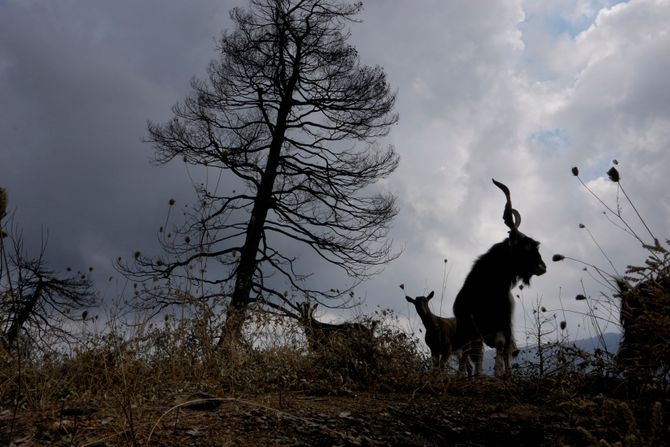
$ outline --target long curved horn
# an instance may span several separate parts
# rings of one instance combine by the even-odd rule
[[[504,211],[503,215],[503,219],[506,225],[512,230],[517,230],[520,225],[521,221],[521,215],[517,210],[512,208],[511,198],[509,188],[505,185],[499,182],[492,178],[493,183],[499,188],[503,191],[506,197],[506,202]]]

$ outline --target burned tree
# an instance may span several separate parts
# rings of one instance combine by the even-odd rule
[[[210,286],[212,294],[223,293],[229,298],[225,325],[218,346],[239,340],[249,304],[281,310],[290,307],[283,283],[295,291],[326,299],[339,297],[341,292],[327,288],[315,290],[307,285],[295,255],[288,253],[286,247],[298,242],[309,247],[316,256],[340,268],[356,281],[364,280],[395,256],[386,237],[391,219],[396,215],[395,198],[371,186],[394,171],[399,161],[394,149],[377,147],[374,140],[386,135],[398,117],[393,111],[395,97],[381,68],[361,65],[356,50],[348,44],[348,27],[362,7],[361,3],[345,4],[335,0],[251,0],[249,10],[235,8],[230,15],[237,28],[221,37],[218,58],[209,65],[207,80],[193,80],[193,94],[173,108],[174,118],[166,124],[149,124],[149,141],[154,144],[158,164],[176,159],[222,172],[222,181],[216,188],[205,185],[197,189],[200,207],[189,215],[185,225],[173,230],[163,244],[169,259],[156,260],[137,254],[136,265],[125,269],[134,279],[177,278],[193,281],[192,267],[206,261],[220,265],[215,278],[200,274],[197,280]]]
[[[48,336],[47,344],[57,339],[68,339],[71,335],[62,323],[67,320],[73,321],[85,319],[87,311],[95,302],[95,294],[90,280],[85,273],[68,271],[59,273],[48,268],[45,261],[46,239],[44,239],[38,255],[32,257],[25,248],[21,231],[11,223],[12,219],[2,219],[6,216],[7,196],[5,190],[0,187],[0,347],[8,351],[14,350],[21,339],[28,339],[32,345],[43,345],[43,336]]]

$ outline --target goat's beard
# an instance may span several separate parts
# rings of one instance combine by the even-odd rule
[[[521,276],[521,280],[524,285],[529,286],[530,286],[530,282],[533,275],[533,273],[529,273],[531,274],[524,274]]]

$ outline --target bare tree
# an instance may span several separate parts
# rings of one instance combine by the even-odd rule
[[[16,226],[10,225],[0,227],[0,347],[9,350],[15,347],[21,337],[28,337],[34,345],[39,343],[44,335],[64,339],[68,338],[71,334],[62,324],[65,320],[80,320],[86,318],[87,308],[94,306],[95,296],[91,282],[85,273],[69,271],[58,273],[49,269],[44,258],[46,247],[46,237],[42,242],[38,256],[30,257],[24,247],[22,234]],[[2,207],[0,203],[0,225],[2,222]],[[0,202],[4,193],[0,187]]]
[[[173,108],[174,118],[164,125],[149,123],[149,141],[154,143],[157,163],[163,164],[177,158],[191,164],[217,169],[226,175],[217,187],[197,186],[199,205],[187,213],[186,223],[160,239],[169,259],[156,259],[136,254],[133,266],[122,266],[134,279],[163,278],[173,283],[177,278],[210,286],[201,296],[210,298],[218,293],[231,297],[219,345],[238,340],[250,303],[294,315],[299,311],[277,284],[283,282],[299,293],[324,299],[341,297],[344,292],[323,287],[309,288],[295,256],[288,254],[286,247],[297,241],[311,248],[316,255],[346,272],[356,283],[370,276],[396,256],[387,237],[389,224],[397,212],[393,194],[375,192],[374,183],[395,171],[399,158],[392,147],[382,148],[375,143],[398,119],[393,110],[395,99],[382,68],[360,65],[357,51],[348,44],[349,28],[363,4],[345,4],[335,0],[251,0],[249,9],[233,9],[230,15],[237,28],[221,37],[218,56],[209,66],[207,80],[192,81],[193,94]],[[196,275],[193,269],[213,260],[223,268],[210,275]]]

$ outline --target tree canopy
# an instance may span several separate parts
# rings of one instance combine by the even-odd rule
[[[158,164],[178,159],[221,172],[216,186],[198,185],[198,205],[189,210],[185,223],[161,238],[168,259],[157,259],[136,254],[134,267],[125,268],[134,278],[196,281],[209,286],[204,298],[221,293],[230,297],[226,326],[221,340],[238,337],[248,304],[256,303],[289,313],[297,307],[278,285],[282,281],[301,294],[334,299],[343,292],[309,286],[304,280],[309,273],[299,273],[295,254],[289,253],[284,240],[296,241],[311,248],[320,258],[335,265],[357,281],[367,278],[395,256],[387,236],[390,222],[397,213],[394,196],[374,187],[374,183],[394,172],[399,160],[393,148],[377,145],[377,139],[386,135],[399,118],[393,111],[395,100],[382,67],[361,65],[356,49],[347,43],[350,36],[348,28],[362,8],[361,3],[347,4],[332,0],[251,0],[249,9],[236,8],[230,13],[236,29],[223,34],[219,42],[219,57],[211,62],[206,80],[193,79],[191,95],[173,107],[174,118],[163,124],[149,123],[149,141],[153,143]],[[216,275],[194,274],[194,266],[214,261],[224,267]]]

